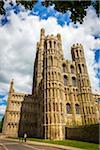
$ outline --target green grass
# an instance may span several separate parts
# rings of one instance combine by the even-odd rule
[[[28,140],[32,141],[43,142],[52,144],[56,144],[60,145],[69,146],[80,148],[90,150],[99,150],[99,144],[97,144],[85,142],[80,141],[70,140],[56,141],[48,140],[40,139],[32,138],[28,138]]]

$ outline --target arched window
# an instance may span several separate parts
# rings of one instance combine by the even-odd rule
[[[75,72],[74,67],[72,64],[70,68],[71,69],[71,73],[74,73]]]
[[[66,65],[64,63],[62,66],[63,72],[66,72]]]
[[[52,81],[54,78],[54,73],[52,71]]]
[[[66,75],[64,75],[64,86],[67,86],[68,84],[68,79]]]
[[[78,54],[78,50],[76,50],[76,52],[77,58],[79,55]]]
[[[85,68],[83,63],[82,65],[82,70],[84,74],[85,72]]]
[[[82,73],[80,64],[78,64],[79,73]]]
[[[51,55],[51,66],[53,66],[53,59]]]
[[[51,41],[49,41],[50,47],[51,49],[52,46]]]
[[[75,88],[77,84],[76,83],[76,78],[74,77],[72,77],[72,84]]]
[[[44,45],[45,49],[47,49],[47,42],[45,42]],[[39,48],[38,47],[38,49],[39,49]]]
[[[82,50],[80,50],[80,56],[82,56]]]
[[[80,114],[80,106],[77,104],[75,104],[76,114]]]
[[[71,112],[71,107],[69,103],[67,103],[66,106],[66,110],[69,115]]]

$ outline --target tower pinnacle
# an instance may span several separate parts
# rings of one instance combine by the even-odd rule
[[[13,88],[14,84],[14,80],[13,78],[10,82],[10,86],[9,93],[13,93],[14,91],[14,86]]]

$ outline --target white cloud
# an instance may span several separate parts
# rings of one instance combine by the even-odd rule
[[[57,22],[55,18],[51,17],[47,20],[40,20],[39,17],[35,16],[28,16],[26,12],[22,12],[18,15],[17,15],[12,12],[11,16],[9,18],[11,22],[10,23],[0,27],[0,67],[1,71],[0,72],[1,82],[0,82],[2,89],[9,91],[8,90],[9,82],[13,77],[15,80],[15,89],[21,92],[31,92],[32,81],[33,67],[36,49],[36,42],[39,41],[39,36],[40,30],[43,26],[46,30],[46,34],[54,34],[61,33],[64,52],[64,55],[66,59],[71,59],[71,54],[70,50],[73,43],[77,43],[78,42],[83,44],[85,52],[86,60],[93,89],[97,88],[98,84],[98,79],[94,76],[96,76],[96,73],[93,68],[94,61],[94,55],[95,57],[94,51],[90,50],[100,46],[100,40],[96,39],[94,39],[93,34],[98,33],[99,31],[100,21],[96,15],[95,11],[91,8],[92,9],[89,8],[87,15],[84,20],[83,24],[81,26],[80,24],[78,28],[73,28],[73,24],[71,22],[70,26],[64,25],[66,26],[61,27]],[[24,17],[24,20],[20,19]]]
[[[0,114],[2,115],[6,114],[5,113],[6,106],[4,105],[0,105]]]

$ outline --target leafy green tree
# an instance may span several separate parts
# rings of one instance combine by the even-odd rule
[[[76,21],[79,21],[81,24],[83,21],[83,19],[86,15],[86,10],[88,7],[88,6],[92,5],[95,9],[98,16],[99,16],[99,1],[95,0],[97,1],[94,2],[90,0],[86,1],[87,0],[79,0],[75,1],[75,0],[74,1],[70,0],[65,1],[59,0],[60,1],[54,0],[50,0],[52,1],[47,1],[43,2],[43,6],[44,5],[47,7],[53,4],[55,4],[55,9],[60,12],[64,13],[69,10],[70,12],[71,10],[71,18],[74,23],[76,23]]]
[[[72,0],[58,0],[60,1],[56,0],[46,0],[43,2],[41,3],[46,7],[47,7],[53,4],[55,5],[55,9],[60,12],[64,13],[69,10],[70,12],[71,10],[71,19],[75,24],[78,20],[81,24],[83,21],[83,19],[86,15],[86,8],[88,8],[88,6],[92,5],[95,9],[98,16],[99,16],[100,11],[99,10],[99,0],[94,0],[96,1],[90,0],[76,0],[78,1]],[[27,1],[21,0],[17,0],[17,4],[21,3],[21,4],[25,6],[26,9],[32,9],[35,4],[36,4],[37,0],[31,0]],[[3,7],[4,3],[3,1],[0,1],[0,13],[3,14],[5,13],[5,11]]]

